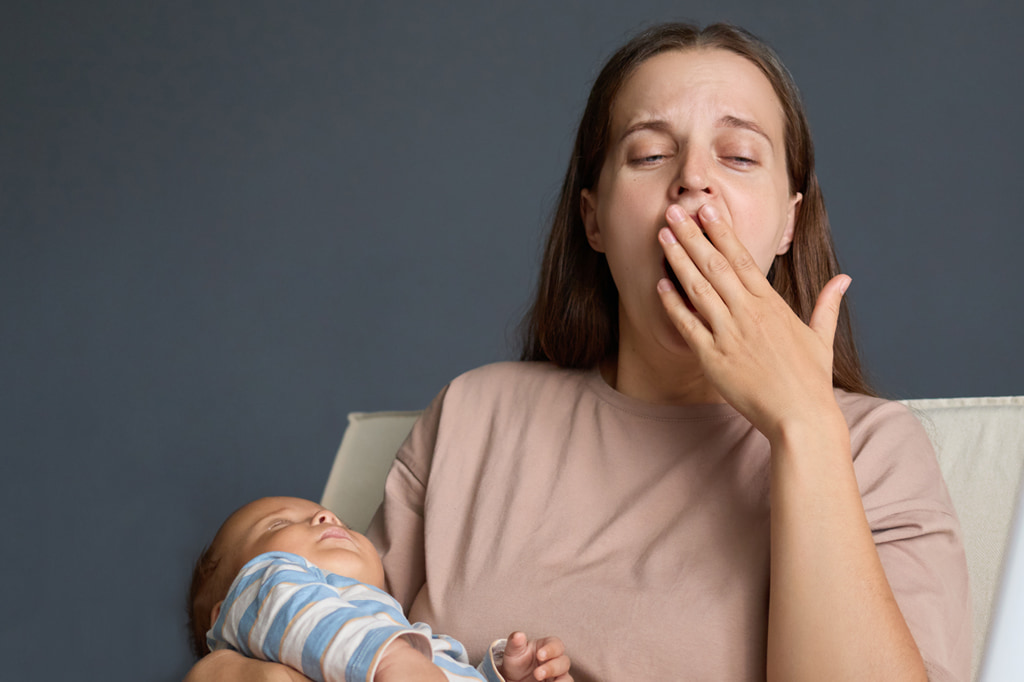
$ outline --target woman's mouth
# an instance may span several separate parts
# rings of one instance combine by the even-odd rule
[[[667,259],[663,259],[663,265],[666,277],[671,281],[675,289],[682,299],[684,304],[691,312],[697,311],[682,286],[677,276],[668,262]]]
[[[663,259],[663,266],[667,277],[672,283],[679,294],[685,299],[687,299],[686,294],[678,278],[667,259]]]

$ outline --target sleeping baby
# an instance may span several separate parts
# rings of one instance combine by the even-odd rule
[[[408,622],[398,602],[385,591],[383,567],[377,551],[365,536],[350,529],[330,511],[313,502],[299,498],[275,497],[259,499],[240,508],[226,520],[194,568],[189,601],[189,616],[193,650],[197,656],[227,647],[250,657],[282,663],[317,681],[470,680],[517,682],[524,680],[571,682],[570,661],[559,638],[551,637],[531,641],[520,631],[494,643],[478,668],[471,667],[463,645],[448,636],[433,634],[428,624]]]

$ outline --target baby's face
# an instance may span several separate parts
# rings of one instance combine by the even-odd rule
[[[381,560],[375,548],[365,536],[348,528],[330,511],[311,501],[287,497],[269,497],[252,502],[233,514],[222,529],[225,557],[231,561],[236,572],[249,560],[261,553],[273,551],[289,552],[302,556],[324,570],[341,575],[384,589],[384,575]]]

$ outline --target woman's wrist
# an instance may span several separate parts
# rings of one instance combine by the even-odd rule
[[[850,449],[848,424],[838,405],[833,400],[831,405],[814,410],[798,409],[779,422],[773,432],[765,434],[769,441],[773,456],[799,456],[804,453],[813,453],[816,458],[834,451],[848,460]]]

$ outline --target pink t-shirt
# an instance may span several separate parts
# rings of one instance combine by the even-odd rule
[[[475,663],[494,639],[520,629],[533,636],[558,635],[567,644],[576,681],[629,682],[636,680],[764,680],[769,580],[769,449],[767,440],[728,404],[666,406],[643,403],[612,390],[596,371],[568,371],[543,363],[499,363],[468,372],[454,380],[431,404],[401,449],[387,480],[385,502],[372,523],[370,536],[381,551],[390,589],[413,621],[423,621],[463,642]],[[850,427],[854,464],[866,513],[888,580],[934,680],[968,680],[971,660],[971,618],[966,566],[959,525],[927,435],[914,415],[899,404],[837,390],[837,398]]]

